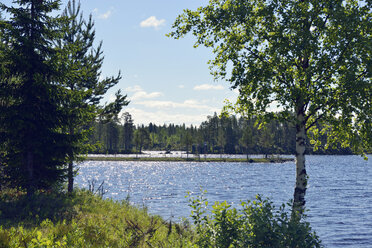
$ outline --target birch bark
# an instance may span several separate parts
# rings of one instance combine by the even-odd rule
[[[306,137],[304,112],[301,110],[297,112],[296,136],[296,181],[293,200],[293,211],[298,213],[301,215],[304,209],[306,201],[305,202],[305,197],[307,186],[307,174],[305,164],[305,143]]]

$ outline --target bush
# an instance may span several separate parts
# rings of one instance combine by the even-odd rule
[[[165,221],[158,216],[149,215],[146,210],[130,205],[128,201],[117,202],[110,200],[106,200],[85,190],[77,190],[71,194],[39,192],[30,198],[23,192],[15,190],[0,193],[0,247],[70,247],[171,247],[215,247],[219,248],[232,247],[269,247],[273,248],[290,247],[312,248],[321,246],[319,239],[311,229],[308,223],[295,218],[291,220],[290,215],[283,204],[277,211],[269,200],[263,200],[259,195],[255,201],[242,202],[239,209],[233,208],[226,202],[216,202],[210,211],[208,207],[208,203],[202,194],[194,198],[190,198],[190,205],[192,209],[192,218],[195,225],[191,230],[185,221],[183,225]]]
[[[202,194],[195,197],[190,197],[189,205],[192,209],[192,218],[194,222],[197,235],[197,239],[196,244],[201,247],[217,247],[221,248],[236,247],[242,247],[246,248],[253,247],[257,248],[264,247],[287,248],[285,247],[298,248],[305,248],[322,247],[319,237],[312,230],[309,223],[296,217],[291,218],[289,213],[285,208],[285,203],[277,210],[268,199],[263,199],[258,194],[255,201],[241,202],[241,209],[232,208],[226,201],[221,203],[219,202],[214,203],[211,210],[208,209],[208,202],[204,197],[205,190]],[[207,214],[210,210],[211,214]]]

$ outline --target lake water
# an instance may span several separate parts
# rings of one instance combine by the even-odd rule
[[[76,179],[76,183],[79,187],[88,188],[88,181],[96,180],[96,187],[104,180],[104,188],[108,191],[104,196],[117,200],[125,199],[129,194],[131,203],[148,207],[150,213],[161,215],[166,219],[176,221],[181,217],[189,217],[191,210],[185,197],[187,191],[197,195],[200,191],[200,187],[208,191],[206,197],[209,202],[225,200],[236,206],[241,200],[253,200],[256,194],[268,197],[278,206],[292,198],[295,180],[295,163],[291,162],[278,164],[266,163],[259,164],[237,163],[150,162],[89,162],[81,163],[79,173]],[[360,156],[307,156],[306,159],[309,182],[306,198],[308,211],[308,220],[323,242],[326,247],[372,247],[372,160],[364,161]]]

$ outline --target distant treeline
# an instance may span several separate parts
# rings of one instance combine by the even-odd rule
[[[206,120],[199,126],[192,126],[170,124],[158,125],[152,124],[135,126],[132,117],[129,113],[124,113],[120,119],[104,123],[96,121],[93,125],[93,131],[88,142],[93,145],[99,143],[93,153],[115,154],[124,153],[135,153],[144,150],[161,150],[170,152],[173,150],[181,150],[196,154],[213,153],[238,154],[295,154],[295,126],[287,122],[272,121],[268,123],[262,129],[255,125],[256,120],[252,119],[239,118],[235,116],[225,117],[226,116],[219,117],[216,113],[212,116],[208,116]],[[351,150],[342,148],[336,145],[335,148],[326,150],[321,147],[315,153],[308,139],[306,143],[308,154],[352,154]],[[321,141],[325,141],[327,137],[325,133],[321,138]]]

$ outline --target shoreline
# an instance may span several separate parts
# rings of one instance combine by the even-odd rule
[[[85,158],[85,161],[117,161],[150,162],[234,162],[257,163],[277,163],[292,162],[295,160],[292,158],[279,158],[275,157],[271,158],[249,158],[248,160],[245,158],[215,158],[191,157],[187,158],[181,157],[137,157],[139,158],[133,157],[105,157],[95,156],[93,157],[89,156]]]

